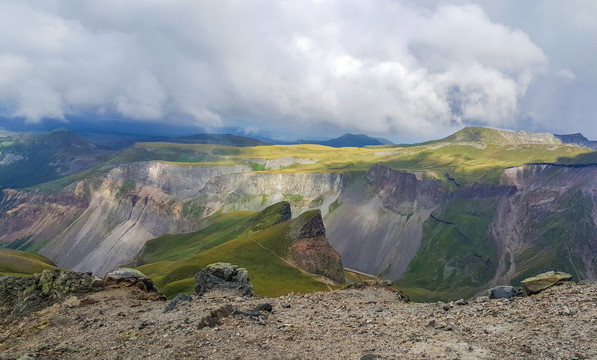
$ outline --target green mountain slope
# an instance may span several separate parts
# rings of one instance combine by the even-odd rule
[[[312,275],[294,266],[289,264],[289,250],[298,236],[292,232],[293,226],[315,215],[308,213],[291,220],[289,203],[283,202],[269,207],[261,212],[235,212],[214,216],[207,227],[195,233],[182,235],[166,235],[149,241],[141,252],[137,259],[138,269],[152,278],[160,290],[169,297],[181,292],[194,292],[194,274],[209,264],[217,262],[228,262],[247,269],[257,295],[266,296],[277,296],[293,292],[305,292],[329,289],[328,285]]]
[[[496,129],[480,127],[467,127],[443,139],[435,141],[438,142],[473,142],[475,141],[488,143],[511,144],[562,144],[561,140],[554,135],[549,133],[540,133],[530,132],[522,130],[518,131],[508,131]]]
[[[22,251],[4,249],[0,249],[0,275],[22,276],[31,275],[35,273],[40,273],[44,270],[48,269],[51,270],[58,269],[52,261],[41,255]]]

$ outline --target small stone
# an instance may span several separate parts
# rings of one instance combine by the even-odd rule
[[[469,302],[463,299],[460,299],[456,301],[455,304],[461,306],[469,304],[467,303]]]
[[[151,323],[147,321],[144,321],[139,325],[138,330],[141,330],[150,325]]]
[[[371,360],[380,359],[381,357],[375,354],[366,354],[361,357],[361,360]]]
[[[257,312],[261,311],[271,313],[273,310],[273,308],[271,304],[269,303],[264,303],[257,305],[253,310]]]
[[[168,312],[174,310],[179,303],[184,302],[192,301],[192,297],[190,295],[184,294],[178,294],[166,307],[164,311],[164,312]]]

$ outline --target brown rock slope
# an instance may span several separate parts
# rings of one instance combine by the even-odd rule
[[[292,225],[289,235],[293,238],[293,242],[288,251],[291,261],[301,268],[306,270],[311,273],[321,275],[333,280],[337,283],[341,283],[345,282],[344,275],[344,270],[340,256],[336,250],[330,246],[326,237],[324,224],[319,210],[313,210],[302,214],[296,219]]]
[[[597,357],[597,347],[593,340],[597,334],[597,285],[566,284],[553,287],[537,295],[511,300],[490,300],[486,298],[463,305],[445,303],[417,304],[402,302],[398,293],[389,291],[383,286],[286,296],[272,299],[255,298],[249,299],[215,292],[179,302],[172,311],[164,312],[167,302],[143,300],[129,288],[110,288],[82,299],[72,298],[11,323],[0,323],[0,359],[15,359],[26,356],[44,359],[202,359],[359,359],[363,358],[402,359],[438,358],[445,359],[588,359]]]

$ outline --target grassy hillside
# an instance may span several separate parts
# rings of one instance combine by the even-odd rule
[[[409,265],[408,270],[396,285],[401,288],[415,301],[453,300],[470,296],[481,289],[493,276],[497,267],[497,256],[495,246],[487,236],[488,228],[495,211],[495,200],[489,199],[454,200],[441,209],[436,210],[424,226],[421,247]]]
[[[219,145],[156,143],[139,143],[118,155],[112,162],[126,162],[156,160],[184,163],[188,165],[219,165],[250,164],[255,159],[268,160],[287,157],[314,160],[309,164],[294,163],[272,171],[266,167],[258,169],[264,171],[289,172],[332,172],[365,171],[375,164],[386,165],[396,169],[416,171],[423,170],[435,172],[439,178],[444,178],[444,173],[449,173],[458,181],[463,183],[479,181],[497,183],[502,172],[507,167],[540,162],[585,163],[597,160],[592,151],[575,145],[551,143],[476,142],[444,141],[424,145],[369,148],[345,148],[339,149],[318,145],[280,145],[249,147],[242,148]]]
[[[297,219],[280,222],[289,218],[288,202],[273,205],[261,212],[237,212],[214,216],[207,227],[196,233],[181,235],[166,235],[149,241],[139,256],[139,270],[151,277],[161,291],[169,297],[181,292],[191,293],[195,290],[194,274],[209,264],[217,262],[228,262],[246,268],[257,295],[266,296],[278,296],[292,292],[305,292],[328,289],[328,286],[285,262],[286,253],[293,240],[289,233],[293,224]]]
[[[117,164],[153,160],[171,162],[192,166],[251,165],[255,171],[284,172],[339,172],[366,171],[376,164],[386,165],[395,169],[414,171],[427,171],[444,181],[446,172],[459,183],[479,182],[498,183],[504,168],[530,163],[555,163],[576,164],[597,163],[597,152],[571,144],[563,144],[551,134],[505,131],[471,126],[443,139],[415,145],[387,145],[364,148],[348,147],[340,149],[326,146],[309,144],[293,145],[247,146],[252,143],[241,143],[243,147],[214,144],[197,144],[157,142],[141,142],[119,152],[104,164],[65,176],[65,168],[47,165],[53,162],[34,146],[3,139],[0,145],[0,160],[5,159],[6,165],[0,165],[0,187],[20,187],[31,186],[54,191],[63,188],[74,181],[103,174]],[[56,144],[79,143],[65,134],[65,140],[53,135],[50,148],[63,149],[50,151],[52,159],[56,158],[54,153],[65,154],[70,153]],[[262,162],[282,158],[297,159],[281,166],[269,168]],[[15,161],[15,156],[8,153],[24,154],[28,161]],[[59,179],[40,185],[35,185],[52,179]],[[76,160],[79,150],[72,150]],[[38,152],[43,156],[27,156]],[[65,159],[66,164],[74,159]]]
[[[52,261],[41,255],[22,251],[4,249],[0,249],[0,275],[24,276],[39,273],[46,269],[58,269]]]

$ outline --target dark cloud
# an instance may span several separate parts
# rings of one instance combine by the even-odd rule
[[[61,1],[31,2],[8,0],[0,3],[0,103],[4,116],[19,117],[29,122],[41,122],[46,118],[59,119],[119,117],[130,120],[203,127],[242,126],[250,133],[262,130],[305,137],[316,131],[329,133],[347,131],[362,132],[394,138],[422,139],[444,134],[469,123],[516,129],[521,121],[541,129],[560,129],[561,118],[569,118],[582,131],[594,130],[582,121],[597,112],[590,96],[595,95],[595,43],[583,38],[595,34],[597,10],[593,2],[573,2],[573,7],[554,1],[538,2],[490,1],[473,4],[456,1],[327,0],[255,1],[125,1],[113,0],[74,2]],[[588,55],[589,60],[561,54],[559,48]]]

